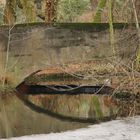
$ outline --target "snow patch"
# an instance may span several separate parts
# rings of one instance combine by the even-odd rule
[[[92,125],[87,128],[77,129],[78,130],[64,132],[58,133],[45,134],[37,135],[26,136],[14,138],[10,138],[9,140],[140,140],[140,116],[136,116],[138,117],[126,118],[123,120],[117,120],[108,122],[95,125]]]

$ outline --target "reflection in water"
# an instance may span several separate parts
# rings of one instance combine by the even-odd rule
[[[96,123],[101,121],[105,121],[118,117],[126,116],[125,117],[129,115],[131,116],[136,114],[140,114],[140,111],[139,106],[140,108],[139,100],[139,96],[129,96],[125,98],[123,96],[116,99],[116,95],[114,96],[109,95],[83,94],[70,95],[66,94],[62,95],[50,94],[45,95],[43,94],[35,95],[25,94],[19,93],[18,95],[28,106],[37,111],[45,113],[52,116],[63,120],[81,122],[89,122]]]
[[[24,99],[27,101],[28,101],[36,106],[40,107],[40,109],[43,109],[55,115],[60,116],[64,119],[64,115],[66,119],[67,118],[71,119],[73,122],[76,118],[76,121],[80,121],[85,120],[85,122],[89,121],[90,122],[94,122],[99,120],[103,120],[111,117],[116,116],[117,112],[117,105],[115,100],[108,96],[98,96],[98,97],[95,95],[84,95],[78,94],[80,95],[38,95],[34,96],[30,95],[24,95]],[[108,102],[109,105],[108,105],[104,102]]]
[[[36,112],[32,110],[27,106],[24,105],[22,101],[17,98],[17,97],[13,95],[14,96],[7,97],[4,99],[0,99],[0,107],[1,105],[0,112],[0,138],[5,137],[19,136],[33,134],[47,133],[54,132],[58,132],[67,130],[72,129],[80,128],[82,127],[86,127],[88,124],[65,121],[64,121],[51,117],[48,115],[41,113]]]
[[[107,121],[115,118],[119,116],[124,116],[133,115],[133,111],[136,114],[140,114],[139,110],[139,106],[135,105],[135,109],[133,110],[134,105],[133,102],[115,99],[112,97],[105,95],[103,96],[87,94],[86,95],[82,94],[76,95],[37,95],[17,94],[19,99],[14,95],[4,98],[0,98],[0,138],[3,137],[19,136],[31,134],[37,134],[44,133],[57,132],[84,127],[92,123],[97,123],[103,121]]]
[[[44,95],[46,96],[31,96],[21,95],[23,96],[18,95],[19,98],[29,107],[33,110],[37,112],[40,112],[48,115],[54,118],[56,118],[63,121],[77,122],[82,123],[98,123],[102,121],[107,121],[116,117],[116,113],[114,113],[102,116],[98,116],[98,113],[96,116],[96,112],[94,113],[94,110],[89,110],[87,110],[94,107],[95,110],[100,108],[100,104],[97,106],[93,106],[91,103],[91,107],[85,101],[85,105],[84,109],[82,105],[84,102],[84,100],[80,100],[80,103],[77,97],[73,95],[71,96],[72,98],[68,95],[52,95],[51,97]],[[75,105],[73,101],[75,100],[70,100],[70,99],[75,98],[75,99],[76,102],[78,106],[73,106]],[[85,112],[88,112],[91,113],[90,116]],[[60,99],[61,102],[57,103],[57,101]],[[91,115],[93,113],[95,114],[92,117]],[[85,97],[82,99],[86,98],[87,94],[86,96],[82,96]],[[93,98],[95,98],[94,95]],[[49,98],[50,100],[50,101],[48,100]],[[69,100],[69,103],[68,101]]]

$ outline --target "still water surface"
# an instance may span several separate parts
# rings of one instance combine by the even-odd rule
[[[0,138],[5,137],[10,137],[26,135],[33,134],[39,134],[44,133],[57,132],[84,127],[85,127],[89,124],[72,122],[67,121],[63,121],[49,116],[45,114],[34,111],[24,104],[17,96],[13,95],[12,96],[3,98],[4,99],[0,99]]]
[[[36,134],[45,134],[53,132],[58,132],[75,129],[85,127],[92,123],[97,123],[97,120],[104,121],[110,120],[122,116],[134,115],[133,112],[136,114],[140,114],[139,104],[134,106],[133,102],[123,101],[118,100],[106,95],[105,96],[89,95],[63,95],[65,96],[60,95],[54,96],[46,95],[28,96],[24,98],[28,101],[26,103],[14,94],[10,95],[5,94],[7,95],[0,98],[0,138],[6,138],[10,137],[27,135]],[[84,118],[84,121],[79,118]]]

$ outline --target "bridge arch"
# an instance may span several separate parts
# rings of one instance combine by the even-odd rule
[[[43,23],[37,23],[33,24],[25,24],[15,25],[12,29],[9,34],[9,26],[0,26],[0,51],[1,61],[0,65],[1,71],[1,76],[4,69],[5,64],[6,60],[5,59],[8,55],[8,61],[6,73],[15,80],[16,78],[16,84],[20,83],[26,76],[33,72],[37,70],[46,68],[51,66],[60,65],[73,61],[80,62],[88,60],[95,58],[101,58],[108,57],[112,55],[112,51],[109,45],[109,25],[107,24],[77,24],[59,24],[51,25]],[[127,55],[131,55],[135,49],[136,45],[131,43],[131,39],[126,42],[117,43],[116,47],[118,57]],[[120,38],[120,35],[123,35],[124,39],[130,33],[135,32],[135,27],[130,25],[122,24],[114,24],[115,34],[116,38]],[[129,43],[132,45],[127,48],[124,47]],[[121,33],[123,28],[124,34]],[[9,47],[8,53],[7,51],[7,47]]]

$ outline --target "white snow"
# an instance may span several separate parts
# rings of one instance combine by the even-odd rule
[[[117,120],[108,122],[95,125],[92,125],[87,128],[84,128],[71,131],[64,132],[58,133],[45,134],[37,135],[26,136],[14,138],[10,138],[10,140],[140,140],[140,116],[136,116],[138,117],[128,118],[123,119],[125,120]]]

